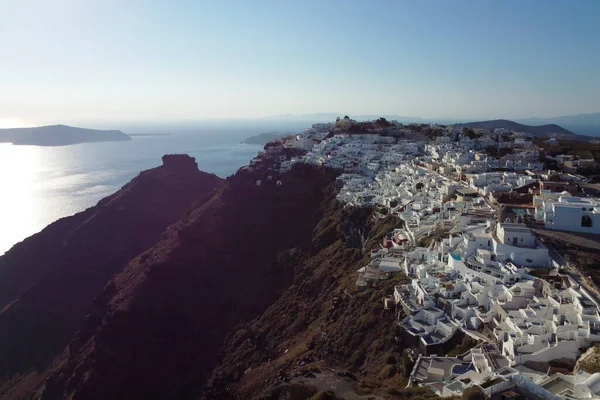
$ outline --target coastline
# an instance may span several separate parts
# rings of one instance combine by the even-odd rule
[[[223,178],[233,174],[241,167],[247,165],[262,147],[255,145],[241,145],[237,143],[218,143],[200,135],[174,135],[140,136],[126,142],[106,142],[77,146],[42,146],[12,145],[8,143],[0,143],[0,167],[4,172],[0,174],[6,187],[10,188],[0,200],[0,218],[6,226],[12,228],[0,231],[0,255],[24,239],[39,232],[59,219],[73,215],[95,205],[101,199],[117,191],[142,171],[160,165],[160,159],[165,153],[188,154],[196,158],[200,170],[215,174]]]

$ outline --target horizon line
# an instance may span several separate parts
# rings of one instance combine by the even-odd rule
[[[153,119],[99,119],[95,118],[87,119],[69,119],[59,122],[38,122],[33,118],[29,121],[20,118],[6,117],[0,117],[0,129],[7,129],[30,128],[60,125],[73,126],[79,124],[103,124],[110,123],[115,125],[122,124],[155,124],[213,122],[289,122],[298,123],[302,122],[311,123],[310,118],[332,119],[329,122],[334,122],[336,117],[342,117],[347,115],[351,118],[391,118],[406,121],[411,120],[432,123],[444,123],[444,121],[452,121],[444,124],[453,123],[482,122],[486,121],[505,120],[516,122],[521,121],[552,120],[556,119],[598,115],[600,118],[600,112],[592,113],[583,113],[550,117],[497,117],[493,118],[469,117],[431,117],[409,116],[385,113],[379,114],[372,114],[324,112],[308,113],[294,114],[290,113],[251,117],[184,117]]]

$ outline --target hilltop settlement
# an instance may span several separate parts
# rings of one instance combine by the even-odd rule
[[[558,232],[564,235],[600,234],[600,187],[591,178],[597,166],[594,157],[561,153],[557,138],[540,138],[520,132],[424,124],[406,125],[382,118],[361,123],[346,116],[331,123],[314,124],[310,129],[269,143],[245,169],[259,173],[255,185],[287,185],[282,175],[300,163],[322,166],[338,170],[339,200],[347,208],[374,207],[376,218],[397,220],[397,227],[387,233],[370,253],[370,261],[356,272],[356,293],[367,291],[398,274],[404,274],[407,283],[396,286],[383,300],[385,309],[396,310],[397,339],[411,344],[404,354],[412,367],[407,373],[408,386],[425,386],[441,397],[459,396],[474,387],[488,398],[600,399],[600,372],[571,371],[579,358],[600,342],[599,295],[592,283],[577,272],[577,262],[567,260],[553,245],[552,235]],[[456,343],[471,343],[457,351]]]
[[[0,256],[0,399],[262,399],[431,400],[441,397],[454,400],[496,399],[600,399],[600,184],[600,143],[547,129],[542,137],[518,126],[405,124],[383,118],[359,122],[347,116],[269,141],[251,162],[226,179],[199,171],[195,159],[186,155],[165,155],[161,166],[139,173],[130,183],[83,212],[58,220]]]

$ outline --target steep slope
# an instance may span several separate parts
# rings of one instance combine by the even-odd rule
[[[554,136],[560,138],[568,138],[575,139],[580,136],[560,126],[554,124],[535,126],[520,124],[513,121],[505,120],[500,120],[495,120],[475,122],[456,124],[457,127],[465,127],[475,129],[499,129],[503,128],[511,131],[528,133],[540,137],[549,137]]]
[[[0,142],[9,142],[18,145],[57,146],[68,145],[82,143],[114,141],[128,141],[132,138],[118,130],[97,130],[66,126],[67,125],[52,125],[48,126],[25,128],[0,129]]]
[[[191,202],[200,200],[222,183],[220,178],[199,171],[193,158],[182,155],[164,156],[162,166],[143,172],[114,194],[100,201],[97,205],[71,217],[64,218],[50,225],[39,233],[16,245],[0,258],[0,371],[1,382],[0,393],[7,399],[18,394],[22,385],[32,385],[43,376],[43,372],[54,357],[60,354],[78,327],[82,319],[91,308],[93,298],[100,293],[112,275],[121,271],[131,259],[154,244],[166,227],[180,219]]]
[[[371,209],[345,209],[336,199],[339,188],[334,179],[338,172],[297,164],[292,170],[282,176],[283,186],[254,184],[258,176],[240,171],[220,188],[209,201],[197,207],[178,223],[170,226],[160,242],[133,260],[124,271],[112,279],[94,303],[94,308],[39,393],[44,400],[69,399],[145,398],[152,399],[225,399],[274,398],[269,393],[281,374],[290,376],[300,360],[319,360],[329,366],[361,373],[361,379],[374,380],[373,386],[364,386],[365,391],[378,386],[407,384],[389,363],[389,353],[398,350],[394,337],[395,313],[383,309],[382,297],[403,280],[403,276],[387,280],[374,290],[356,294],[353,288],[357,269],[369,259],[368,250],[390,229],[398,226],[397,218],[374,222]],[[422,389],[393,392],[402,399],[418,393],[427,399],[430,393]]]
[[[322,244],[312,242],[314,229],[335,232],[335,226],[321,225],[338,205],[334,198],[338,190],[334,178],[338,172],[300,165],[282,176],[283,186],[254,184],[257,177],[240,172],[234,177],[228,178],[224,186],[207,202],[194,210],[180,222],[169,227],[159,243],[132,261],[127,268],[110,282],[95,303],[94,310],[69,346],[68,354],[48,381],[43,395],[44,399],[62,399],[151,398],[172,399],[197,398],[201,388],[220,358],[218,351],[225,336],[241,323],[249,321],[267,309],[294,280],[294,265],[298,254],[317,251]]]
[[[386,395],[394,394],[395,398],[407,398],[417,393],[428,399],[427,391],[394,391],[393,387],[404,387],[402,356],[403,345],[395,341],[396,312],[383,308],[383,298],[393,293],[393,287],[407,281],[403,273],[382,282],[376,287],[360,293],[355,290],[356,271],[367,264],[370,258],[366,250],[376,247],[385,233],[400,226],[398,220],[392,217],[375,223],[368,209],[343,210],[338,208],[328,219],[334,229],[314,236],[325,245],[318,252],[306,254],[294,264],[294,281],[263,314],[249,323],[242,325],[228,336],[222,348],[222,359],[204,388],[202,399],[240,399],[257,398],[276,399],[281,397],[275,395],[287,379],[296,380],[314,371],[337,370],[337,375],[358,377],[357,389],[373,395],[378,388]]]

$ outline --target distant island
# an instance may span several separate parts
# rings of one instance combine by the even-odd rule
[[[125,141],[132,140],[131,137],[119,130],[98,130],[81,128],[62,125],[52,125],[48,126],[25,128],[0,129],[0,143],[11,143],[15,145],[57,146],[62,146],[83,143],[114,141]]]
[[[281,132],[274,131],[270,132],[262,133],[258,135],[252,136],[242,141],[241,143],[248,144],[260,145],[264,145],[271,141],[279,139],[291,134],[290,132]]]
[[[566,128],[578,134],[596,136],[600,135],[600,112],[595,113],[583,114],[548,118],[529,118],[524,120],[520,120],[517,122],[533,125],[552,124],[556,124]]]
[[[589,140],[588,136],[578,135],[556,124],[549,124],[537,126],[527,125],[508,120],[501,119],[499,120],[493,120],[455,124],[454,127],[462,127],[474,129],[487,129],[491,130],[498,129],[503,129],[518,132],[528,133],[537,137],[547,138],[550,137],[575,140]]]

